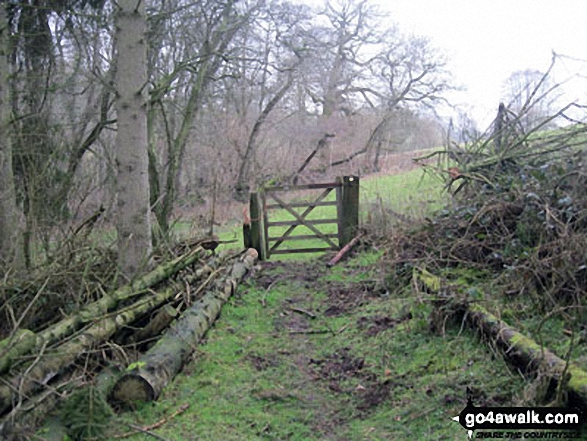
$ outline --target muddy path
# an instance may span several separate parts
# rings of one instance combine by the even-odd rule
[[[477,405],[512,405],[523,394],[526,384],[499,359],[495,359],[475,335],[450,329],[443,335],[432,333],[428,321],[430,310],[407,290],[402,294],[393,293],[385,285],[376,255],[365,253],[329,270],[321,259],[306,262],[276,261],[262,263],[258,271],[228,305],[191,362],[153,408],[140,409],[125,417],[145,423],[172,413],[179,406],[189,404],[191,410],[166,422],[154,433],[166,439],[231,440],[455,440],[466,440],[466,432],[450,418],[461,412],[466,402],[465,387],[471,387]],[[150,439],[144,435],[138,434],[128,439]]]

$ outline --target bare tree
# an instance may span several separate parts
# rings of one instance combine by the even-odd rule
[[[309,45],[304,32],[310,21],[310,14],[307,8],[287,3],[273,2],[267,5],[266,14],[251,23],[251,28],[245,36],[248,40],[257,42],[243,47],[247,50],[241,54],[241,77],[238,81],[248,90],[239,101],[245,105],[239,106],[242,120],[246,121],[248,115],[252,115],[254,121],[241,155],[236,185],[235,186],[237,199],[245,200],[247,196],[245,192],[248,188],[250,170],[256,156],[259,139],[271,113],[282,103],[300,76],[300,71],[304,69],[304,62],[311,58]]]
[[[316,64],[321,68],[313,74],[319,76],[309,83],[307,90],[314,103],[322,106],[322,121],[337,112],[348,116],[367,108],[379,118],[364,147],[353,153],[345,159],[334,161],[337,165],[345,163],[361,154],[373,152],[373,168],[378,169],[382,151],[391,147],[394,143],[389,132],[393,120],[402,114],[396,110],[402,108],[414,109],[424,106],[430,106],[443,99],[445,92],[450,89],[450,79],[445,69],[445,61],[425,38],[403,36],[395,26],[381,26],[390,18],[378,10],[366,0],[341,0],[327,3],[321,15],[328,19],[329,26],[316,33],[322,49]]]
[[[116,15],[117,76],[116,78],[118,130],[116,155],[117,173],[117,213],[118,255],[119,268],[124,277],[131,278],[144,268],[151,254],[151,233],[148,168],[147,109],[147,50],[145,1],[139,0],[119,0]]]
[[[550,118],[556,113],[559,107],[558,102],[561,94],[556,91],[559,85],[554,82],[549,74],[551,69],[547,73],[536,70],[527,69],[513,72],[504,83],[503,87],[504,91],[504,100],[507,109],[515,114],[517,122],[521,129],[526,132],[548,120],[550,120],[545,129],[551,128],[555,127],[555,123]]]
[[[151,95],[151,109],[149,114],[150,164],[150,178],[152,191],[151,202],[154,208],[160,232],[166,235],[169,230],[169,221],[176,199],[181,167],[194,122],[200,110],[211,82],[213,82],[222,64],[226,62],[228,47],[237,31],[248,21],[250,14],[257,8],[255,3],[242,12],[237,9],[235,0],[220,2],[209,0],[194,2],[184,5],[182,0],[163,5],[168,8],[173,5],[172,11],[160,11],[159,33],[166,32],[158,38],[152,38],[151,57],[153,89]],[[156,128],[155,124],[156,112],[161,116],[166,140],[163,154],[159,151],[155,138]],[[157,158],[163,158],[162,165]],[[196,8],[200,12],[194,15]]]

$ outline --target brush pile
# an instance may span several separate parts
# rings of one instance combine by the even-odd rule
[[[110,392],[125,368],[128,374],[149,363],[142,358],[152,353],[166,364],[154,369],[149,365],[150,381],[156,383],[157,393],[144,399],[153,400],[188,360],[200,339],[217,317],[223,304],[235,291],[238,284],[254,266],[256,259],[254,250],[227,255],[215,255],[208,240],[179,245],[174,251],[176,258],[156,265],[153,270],[127,284],[117,287],[113,253],[99,253],[97,249],[73,254],[63,261],[55,260],[33,272],[29,280],[12,285],[5,282],[2,286],[2,314],[9,319],[4,320],[0,345],[0,434],[3,439],[27,439],[24,434],[60,402],[69,399],[76,401],[75,405],[66,406],[72,439],[82,439],[99,436],[99,423],[92,418],[105,419],[112,410],[99,405],[109,399],[114,405]],[[183,346],[175,348],[167,344],[164,356],[157,352],[157,340],[162,339],[175,340],[181,334]],[[90,397],[71,392],[89,384]],[[86,409],[100,409],[104,412],[88,413]],[[80,399],[87,404],[85,410],[79,403]]]
[[[563,304],[582,305],[587,299],[587,263],[585,251],[587,242],[587,125],[578,123],[552,131],[541,131],[539,126],[527,132],[520,129],[518,123],[521,116],[512,114],[501,105],[499,115],[489,132],[464,146],[453,144],[428,156],[437,156],[436,165],[424,164],[428,171],[444,178],[447,190],[453,194],[452,203],[433,219],[426,219],[426,224],[408,234],[395,235],[387,249],[386,265],[391,265],[393,277],[407,280],[415,267],[424,267],[436,274],[450,273],[455,268],[467,268],[485,278],[490,275],[494,287],[507,294],[528,293],[535,295],[544,310]],[[564,115],[565,109],[557,115]]]
[[[534,104],[528,101],[516,115],[501,104],[497,117],[487,132],[464,144],[449,143],[446,147],[420,159],[425,169],[443,181],[451,202],[433,218],[427,218],[418,226],[396,231],[388,240],[382,262],[388,288],[409,287],[432,307],[428,322],[431,332],[443,332],[451,317],[460,327],[466,322],[490,341],[493,348],[500,347],[514,366],[535,379],[549,379],[548,395],[532,397],[534,403],[565,403],[565,393],[583,407],[587,402],[587,331],[585,325],[587,315],[587,125],[568,116],[585,108],[573,104],[529,127],[521,123]],[[553,128],[550,124],[557,119],[564,119],[568,125]],[[526,337],[508,324],[513,322],[532,337]],[[547,350],[553,344],[559,357]]]

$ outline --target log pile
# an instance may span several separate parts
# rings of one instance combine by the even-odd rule
[[[50,326],[35,332],[25,329],[17,329],[8,338],[0,341],[0,439],[14,439],[19,429],[41,420],[45,413],[42,409],[53,408],[58,401],[70,395],[72,391],[88,383],[104,365],[120,366],[121,361],[139,358],[141,362],[132,364],[116,385],[115,400],[128,403],[136,399],[156,399],[165,385],[179,372],[200,339],[218,316],[221,308],[256,262],[256,253],[253,249],[229,256],[217,256],[198,243],[182,255],[169,262],[160,265],[140,278],[109,293]],[[129,390],[129,379],[141,378],[146,376],[147,394],[121,392]],[[111,389],[119,375],[112,379],[112,371],[108,370],[106,375],[110,377],[107,389]],[[116,358],[112,347],[124,352],[124,356]],[[159,336],[161,340],[140,356]],[[100,393],[108,397],[108,390],[103,388]],[[145,364],[144,368],[131,368]]]

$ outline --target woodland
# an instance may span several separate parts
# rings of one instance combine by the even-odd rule
[[[68,433],[69,439],[102,439],[114,410],[157,399],[185,365],[239,285],[259,270],[256,250],[225,246],[215,233],[231,223],[250,223],[249,192],[267,185],[320,182],[344,175],[368,176],[390,174],[401,154],[408,153],[410,168],[419,167],[443,189],[445,207],[417,218],[386,206],[381,199],[371,205],[356,242],[361,250],[377,250],[378,279],[369,290],[388,294],[411,289],[412,297],[426,304],[426,327],[434,334],[444,334],[448,322],[466,322],[510,349],[521,341],[514,329],[504,337],[502,315],[475,304],[492,287],[550,317],[560,318],[561,333],[572,336],[564,358],[522,341],[515,364],[530,377],[553,377],[551,391],[538,399],[582,404],[587,395],[583,364],[571,367],[570,360],[581,338],[586,284],[584,166],[585,125],[577,114],[585,110],[577,102],[557,107],[557,87],[548,76],[558,57],[546,72],[524,71],[511,75],[509,103],[496,106],[496,119],[484,133],[464,114],[447,122],[437,115],[454,86],[444,55],[425,38],[405,34],[370,0],[329,1],[315,6],[282,0],[10,0],[0,4],[0,433],[7,439],[28,439],[50,411],[62,412],[55,433]],[[388,323],[403,326],[418,314],[405,312]],[[294,312],[312,320],[312,312],[294,305]],[[386,394],[392,389],[368,378]],[[555,374],[546,373],[544,364],[554,366]],[[296,334],[311,333],[304,328],[291,331]]]

